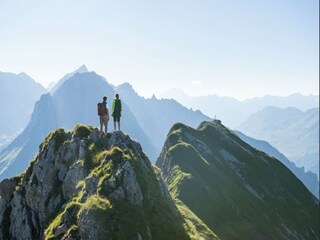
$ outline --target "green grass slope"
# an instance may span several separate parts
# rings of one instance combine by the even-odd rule
[[[169,133],[161,154],[156,164],[161,169],[169,190],[174,199],[179,200],[194,213],[212,230],[222,239],[319,239],[319,202],[295,176],[278,160],[253,148],[244,142],[236,135],[217,121],[203,122],[196,130],[179,123],[174,125]]]

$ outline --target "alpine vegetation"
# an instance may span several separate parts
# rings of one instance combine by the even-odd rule
[[[194,213],[212,230],[222,239],[319,239],[319,201],[309,191],[297,177],[278,160],[252,147],[243,141],[233,132],[221,124],[219,120],[204,122],[196,129],[192,128],[180,123],[176,124],[171,128],[161,154],[156,163],[161,169],[164,179],[173,198],[179,200]]]
[[[161,178],[159,169],[153,166],[143,151],[139,143],[133,140],[122,132],[118,131],[101,136],[99,130],[85,125],[77,125],[71,132],[67,132],[62,129],[57,129],[49,134],[39,148],[39,152],[26,170],[21,174],[10,179],[3,180],[0,184],[0,239],[15,239],[19,240],[30,239],[92,239],[97,240],[116,239],[218,239],[218,237],[198,218],[186,207],[182,204],[177,208]]]

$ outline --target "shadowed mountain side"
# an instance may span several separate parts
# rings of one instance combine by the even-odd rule
[[[163,176],[170,192],[173,197],[180,200],[222,239],[319,239],[319,202],[309,191],[297,177],[278,160],[252,147],[243,141],[235,134],[218,121],[201,123],[197,130],[180,123],[175,124],[170,131],[162,151],[156,163],[161,168]]]
[[[58,125],[56,116],[54,100],[50,94],[46,94],[41,96],[40,100],[36,103],[31,119],[29,123],[23,132],[10,144],[0,152],[0,179],[9,178],[20,173],[26,169],[29,164],[30,159],[31,160],[38,150],[38,147],[43,140],[46,135],[53,129],[57,128]]]
[[[309,190],[315,196],[319,199],[319,182],[317,179],[317,175],[314,173],[309,171],[305,173],[305,169],[302,167],[298,167],[275,148],[268,143],[268,142],[251,138],[242,133],[238,131],[234,131],[241,139],[250,145],[262,151],[279,160],[297,176],[305,185]]]
[[[0,111],[1,115],[0,122],[0,135],[2,134],[10,136],[15,133],[22,131],[27,125],[33,110],[35,102],[39,99],[42,94],[46,92],[45,88],[38,83],[37,83],[25,73],[16,74],[3,72],[0,72]]]

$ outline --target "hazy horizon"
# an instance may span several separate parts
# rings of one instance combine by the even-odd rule
[[[165,91],[177,88],[191,96],[218,95],[232,97],[240,100],[268,95],[279,96],[286,96],[296,93],[319,96],[319,2],[315,0],[305,1],[248,1],[177,1],[173,2],[143,1],[136,2],[128,1],[115,2],[109,1],[47,1],[33,0],[18,3],[6,0],[0,0],[0,28],[2,36],[0,40],[0,70],[15,73],[24,72],[36,81],[47,87],[52,81],[56,82],[66,74],[85,64],[88,68],[107,78],[110,83],[117,85],[126,82],[131,83],[139,94],[144,97],[159,96]]]
[[[267,93],[263,95],[259,96],[255,96],[244,98],[238,98],[234,96],[220,95],[216,93],[213,92],[208,94],[200,95],[196,95],[188,94],[181,89],[177,88],[173,88],[169,89],[163,91],[158,94],[152,93],[146,96],[142,94],[137,90],[133,84],[127,81],[120,83],[116,85],[109,81],[109,79],[106,79],[108,83],[116,87],[126,83],[129,83],[137,93],[141,96],[146,98],[150,98],[154,95],[155,95],[157,99],[166,98],[162,96],[164,95],[168,92],[174,91],[175,92],[177,91],[188,96],[189,97],[204,97],[211,96],[216,95],[214,96],[222,97],[233,98],[239,101],[251,100],[252,99],[257,98],[261,98],[269,96],[274,97],[287,97],[292,95],[299,94],[303,96],[309,96],[318,97],[318,102],[319,100],[319,93],[318,95],[314,94],[304,94],[300,92],[296,92],[285,95],[274,95],[271,93]],[[54,86],[61,80],[63,76],[59,79],[57,81],[51,82],[46,86],[41,83],[41,82],[37,81],[31,76],[28,73],[24,72],[15,73],[13,72],[9,72],[17,75],[22,73],[27,75],[39,84],[49,91]],[[4,71],[0,69],[0,72],[8,73],[8,71]],[[89,72],[93,72],[95,70],[92,70],[88,69]],[[73,70],[66,73],[65,74],[65,75],[72,72]],[[98,73],[96,73],[103,77],[105,77]],[[82,65],[86,66],[85,64]]]

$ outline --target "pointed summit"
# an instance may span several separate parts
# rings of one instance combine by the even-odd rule
[[[84,64],[80,66],[76,71],[76,72],[81,73],[88,72],[88,70],[86,66],[86,64],[85,66]]]
[[[88,72],[88,71],[87,67],[84,64],[79,67],[79,68],[72,72],[67,74],[60,80],[58,82],[52,89],[52,90],[49,91],[52,93],[53,93],[68,79],[72,77],[77,73],[84,73]]]
[[[115,88],[116,91],[125,92],[129,93],[128,92],[134,93],[132,92],[136,93],[131,84],[127,82],[125,82],[121,84]]]

